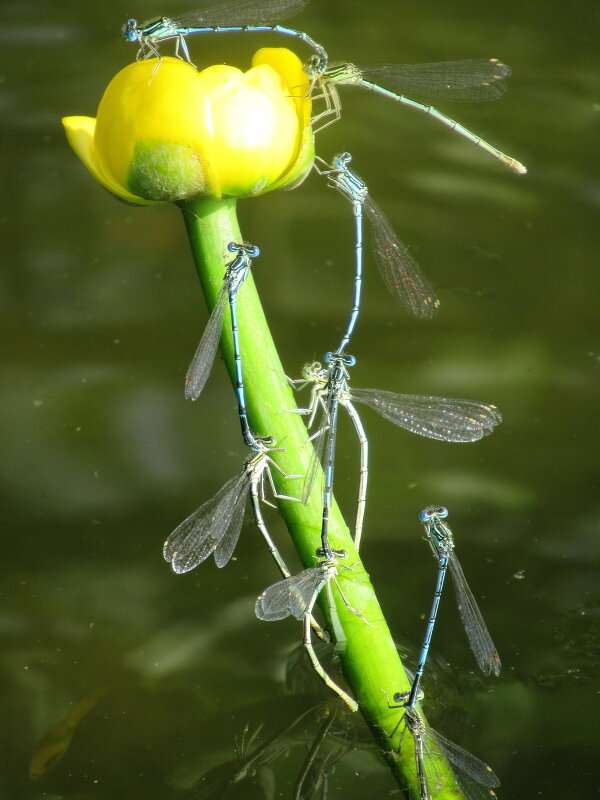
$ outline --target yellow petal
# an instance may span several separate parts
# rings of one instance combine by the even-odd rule
[[[253,55],[252,66],[258,66],[262,64],[268,64],[278,73],[285,91],[294,99],[300,127],[303,131],[309,124],[311,116],[312,106],[310,95],[310,81],[298,56],[286,48],[261,48]]]
[[[298,123],[297,156],[278,180],[269,187],[269,191],[277,189],[291,190],[301,184],[311,171],[315,155],[314,136],[310,123],[312,112],[312,103],[310,95],[310,81],[298,56],[286,48],[262,48],[256,52],[252,60],[253,66],[270,65],[280,76],[283,91],[287,92],[294,102]]]
[[[257,195],[267,190],[287,172],[296,160],[300,141],[299,124],[294,100],[288,95],[279,75],[270,65],[262,64],[244,73],[231,67],[215,66],[202,71],[199,76],[208,98],[203,121],[205,129],[201,137],[203,149],[210,141],[210,161],[214,168],[217,184],[223,194],[236,196]]]
[[[205,91],[199,81],[197,70],[189,64],[178,59],[166,57],[135,62],[122,69],[110,83],[99,106],[95,136],[98,157],[104,171],[108,173],[120,184],[153,200],[167,202],[205,193],[212,193],[210,177],[211,170],[198,139],[198,119],[206,103]]]
[[[69,116],[62,119],[68,141],[75,152],[94,177],[110,192],[126,202],[142,205],[149,205],[154,203],[131,193],[122,186],[103,170],[98,162],[94,141],[94,135],[96,123],[96,118],[81,116]]]

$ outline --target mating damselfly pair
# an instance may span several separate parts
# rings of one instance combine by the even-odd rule
[[[325,102],[325,109],[313,118],[313,124],[323,127],[338,120],[341,115],[341,102],[338,91],[339,86],[357,86],[427,114],[485,151],[518,174],[526,173],[524,165],[488,143],[481,137],[427,103],[414,99],[413,95],[438,101],[470,102],[485,102],[498,99],[506,89],[506,80],[512,72],[507,65],[494,58],[418,64],[388,64],[361,66],[348,62],[330,66],[326,49],[304,32],[282,26],[280,22],[299,13],[307,7],[309,0],[209,0],[195,10],[176,17],[162,17],[140,24],[134,19],[127,20],[122,29],[124,39],[138,45],[138,57],[160,57],[160,44],[175,39],[176,53],[191,63],[186,37],[222,33],[273,33],[295,38],[309,45],[314,52],[306,67],[308,85],[306,89]],[[390,84],[396,92],[379,85],[379,81]]]

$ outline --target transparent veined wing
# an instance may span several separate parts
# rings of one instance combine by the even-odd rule
[[[472,649],[478,664],[483,673],[488,676],[492,673],[496,676],[500,674],[501,666],[501,661],[482,616],[477,603],[468,585],[458,558],[452,550],[449,561],[450,572],[452,576],[458,609]]]
[[[205,503],[184,520],[170,535],[165,542],[163,549],[163,555],[166,561],[171,563],[173,570],[178,573],[184,573],[194,569],[214,552],[216,561],[218,550],[221,563],[217,562],[217,566],[224,566],[229,559],[238,540],[244,513],[245,502],[248,489],[248,477],[244,472],[228,481],[215,496]]]
[[[357,67],[363,77],[374,82],[386,84],[406,95],[418,95],[436,100],[459,102],[485,102],[497,100],[507,89],[506,79],[511,75],[511,67],[496,59],[470,59],[468,60],[414,64],[383,64]]]
[[[406,707],[402,722],[405,728],[400,741],[401,748],[408,730],[412,736],[415,748],[415,755],[420,788],[421,800],[428,800],[433,797],[443,788],[445,776],[440,767],[439,759],[444,756],[452,765],[455,779],[463,791],[466,800],[494,800],[496,796],[492,789],[500,786],[500,781],[490,767],[482,761],[425,724],[417,709],[413,707]]]
[[[255,613],[259,619],[267,621],[274,621],[283,619],[289,616],[293,616],[297,619],[302,619],[304,615],[311,607],[322,586],[327,582],[328,578],[322,567],[318,566],[306,569],[295,575],[278,582],[267,588],[257,599],[255,605]]]
[[[233,553],[238,542],[245,512],[245,503],[249,490],[249,477],[245,475],[238,499],[231,507],[231,511],[229,515],[229,523],[224,525],[223,534],[214,551],[214,559],[217,567],[222,568],[228,563]],[[228,512],[224,508],[226,520]]]
[[[387,420],[413,433],[426,437],[449,442],[471,442],[476,441],[491,433],[502,420],[501,414],[495,406],[470,400],[428,396],[398,394],[382,390],[363,388],[352,388],[351,393],[352,399],[364,404],[376,411]]]
[[[211,0],[201,4],[199,8],[172,19],[177,27],[213,27],[224,26],[271,25],[300,13],[308,4],[309,0],[230,0],[226,3],[219,0]]]
[[[227,287],[225,281],[219,293],[218,297],[186,375],[185,386],[185,398],[195,400],[199,397],[209,376],[215,357],[221,333],[224,313],[227,297]]]
[[[458,745],[449,740],[441,734],[426,726],[424,740],[424,747],[428,753],[442,753],[454,767],[457,780],[468,800],[489,800],[496,797],[492,789],[500,786],[500,781],[491,768],[481,760]],[[431,763],[429,759],[424,758],[426,771],[429,779],[428,762]]]
[[[315,483],[315,479],[319,474],[319,491],[323,495],[324,485],[324,468],[323,461],[326,450],[326,444],[330,434],[330,430],[327,413],[324,411],[320,418],[319,428],[315,436],[311,440],[313,444],[313,450],[303,485],[302,498],[303,505],[307,503]]]
[[[365,213],[371,225],[373,248],[382,278],[389,292],[401,302],[411,314],[419,318],[431,318],[438,312],[439,300],[407,248],[397,237],[385,214],[368,194],[363,203]]]

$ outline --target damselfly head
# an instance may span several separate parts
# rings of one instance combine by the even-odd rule
[[[315,361],[305,363],[302,369],[301,373],[303,378],[307,380],[312,380],[319,377],[319,373],[320,373],[322,369],[321,362]]]
[[[260,251],[259,247],[248,243],[241,243],[239,244],[233,241],[228,243],[227,248],[230,252],[240,252],[252,258],[256,258],[260,255]]]
[[[352,160],[352,155],[348,152],[344,152],[334,156],[332,160],[332,168],[343,171],[347,169]]]
[[[342,549],[338,550],[332,550],[326,551],[322,548],[318,548],[316,551],[316,556],[320,558],[325,558],[325,561],[321,563],[326,563],[335,564],[337,561],[337,559],[343,559],[347,557],[347,551]]]
[[[139,30],[135,19],[129,18],[122,28],[122,34],[124,38],[128,41],[133,42],[137,41],[139,37]]]
[[[320,55],[313,55],[306,64],[304,69],[309,78],[312,80],[319,78],[325,71],[327,63]]]
[[[448,509],[442,506],[430,506],[419,513],[419,519],[423,524],[436,520],[445,519],[448,515]]]
[[[393,696],[393,701],[398,704],[402,706],[406,705],[410,697],[411,692],[396,692]],[[422,701],[424,697],[424,693],[422,689],[418,689],[416,701]]]
[[[329,365],[335,367],[336,365],[353,366],[356,364],[356,359],[354,356],[343,353],[337,353],[327,352],[324,357],[324,362]]]

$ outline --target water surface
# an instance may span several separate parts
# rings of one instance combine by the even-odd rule
[[[183,376],[207,317],[179,214],[175,208],[134,209],[118,203],[97,186],[67,147],[59,121],[64,114],[94,114],[105,85],[135,54],[117,35],[124,17],[183,12],[177,3],[91,6],[64,2],[5,3],[2,10],[2,242],[1,508],[5,547],[0,618],[3,725],[0,797],[181,798],[211,770],[234,759],[244,728],[280,742],[227,796],[288,798],[320,720],[318,710],[286,729],[319,699],[284,697],[284,666],[301,632],[293,621],[267,627],[253,618],[253,599],[274,576],[248,520],[234,561],[222,572],[209,563],[188,577],[175,577],[161,559],[161,544],[173,527],[237,471],[242,456],[233,395],[219,364],[198,404],[183,401]],[[297,23],[326,45],[333,58],[374,64],[498,56],[514,68],[508,93],[495,105],[444,106],[444,110],[527,164],[530,173],[520,179],[460,138],[423,116],[350,87],[343,94],[344,118],[319,136],[319,154],[352,151],[354,164],[439,293],[443,309],[434,322],[412,321],[388,297],[370,255],[366,255],[364,308],[353,342],[355,384],[394,391],[470,397],[497,403],[505,420],[493,436],[473,446],[446,445],[411,437],[365,411],[372,467],[363,554],[389,622],[414,659],[434,579],[434,564],[421,539],[417,511],[434,502],[450,506],[461,561],[501,653],[504,673],[493,682],[478,674],[450,596],[443,605],[426,688],[432,720],[443,732],[492,764],[502,782],[499,798],[588,798],[598,789],[591,767],[597,754],[597,714],[590,715],[597,687],[598,633],[598,296],[597,49],[598,11],[596,3],[486,6],[471,0],[370,4],[314,2]],[[243,234],[263,249],[254,274],[288,374],[331,347],[350,304],[352,222],[347,204],[314,175],[298,190],[239,203]],[[340,735],[354,742],[329,779],[329,800],[364,796],[365,786],[385,797],[395,785],[364,743],[364,730],[338,722]],[[88,714],[74,712],[72,744],[54,770],[41,758],[45,781],[31,783],[27,771],[36,742],[87,697]],[[253,50],[274,40],[231,37],[193,43],[196,64],[232,63],[245,68]],[[351,429],[341,425],[336,495],[351,514],[358,457]],[[267,520],[293,562],[283,525],[269,512]],[[294,685],[313,693],[300,668]]]

